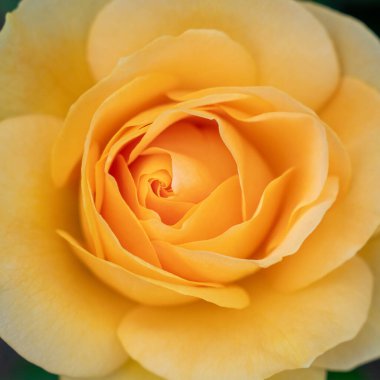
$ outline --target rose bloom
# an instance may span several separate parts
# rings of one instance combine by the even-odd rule
[[[380,221],[380,43],[361,23],[320,6],[286,0],[23,0],[18,10],[9,15],[0,37],[0,141],[1,193],[0,336],[24,358],[66,379],[264,380],[324,380],[327,370],[346,370],[380,356],[380,239],[375,237]]]

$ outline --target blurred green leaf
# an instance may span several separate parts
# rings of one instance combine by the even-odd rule
[[[0,29],[1,29],[4,23],[5,19],[5,14],[15,9],[19,3],[21,1],[19,0],[0,0]]]
[[[16,8],[20,0],[1,0],[0,3],[0,13],[5,13],[11,11]]]
[[[353,370],[355,371],[347,372],[332,372],[328,374],[328,379],[326,380],[371,380],[373,379],[368,379],[365,375],[358,370]]]

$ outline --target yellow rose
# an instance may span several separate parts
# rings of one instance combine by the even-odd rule
[[[346,370],[380,355],[379,237],[372,237],[380,223],[380,105],[380,43],[362,24],[320,6],[284,0],[147,0],[143,2],[123,0],[24,0],[17,11],[10,15],[0,36],[0,105],[1,173],[0,336],[25,358],[66,379],[96,378],[107,379],[233,380],[323,380],[327,369]]]

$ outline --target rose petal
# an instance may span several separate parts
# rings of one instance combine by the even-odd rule
[[[380,63],[380,47],[379,38],[362,22],[352,17],[315,3],[301,3],[305,7],[315,15],[321,23],[325,26],[333,41],[338,54],[342,69],[344,75],[355,77],[380,90],[379,61]]]
[[[235,224],[242,222],[241,207],[241,196],[239,180],[236,175],[231,177],[222,183],[205,199],[189,211],[178,223],[173,226],[168,226],[155,219],[143,220],[140,221],[149,236],[153,240],[162,240],[173,243],[180,243],[211,238],[219,235]],[[223,211],[220,209],[223,204]]]
[[[291,182],[293,171],[290,169],[269,183],[264,191],[259,204],[255,213],[249,220],[231,227],[226,231],[220,235],[213,238],[199,241],[195,241],[182,244],[183,247],[192,250],[211,251],[238,258],[250,258],[260,246],[272,227],[278,214],[278,211],[286,195],[287,190]]]
[[[159,267],[151,264],[150,262],[139,257],[140,252],[134,254],[125,249],[120,242],[104,219],[97,211],[94,202],[91,198],[88,186],[83,186],[84,192],[81,204],[86,206],[84,211],[82,205],[82,226],[85,233],[86,239],[92,253],[100,258],[104,258],[129,270],[134,273],[151,278],[175,284],[209,286],[215,286],[215,284],[195,283],[181,278],[163,270]],[[132,227],[137,230],[137,234],[144,243],[147,255],[155,254],[151,249],[151,243],[144,236],[144,231],[140,229],[135,217],[128,209],[126,214],[122,217],[129,218],[129,223],[133,223]],[[111,181],[110,184],[117,193],[116,185]],[[133,243],[138,248],[138,241],[134,241]],[[123,226],[116,226],[120,229]],[[89,244],[93,242],[97,244]],[[74,246],[77,245],[74,241]]]
[[[245,307],[249,304],[249,298],[245,290],[238,286],[219,287],[211,286],[197,286],[185,285],[161,281],[135,274],[128,270],[111,262],[100,259],[89,252],[79,244],[69,235],[60,230],[60,235],[68,242],[73,250],[91,271],[103,281],[111,287],[125,296],[143,304],[159,306],[182,304],[192,301],[197,298],[202,299],[222,307],[241,309]]]
[[[190,201],[197,203],[203,199],[218,185],[232,175],[236,174],[236,166],[229,152],[226,148],[221,139],[216,125],[205,120],[191,120],[183,121],[170,126],[151,143],[151,147],[158,147],[168,152],[172,158],[173,178],[172,184],[173,192],[173,199],[178,199]],[[186,107],[185,103],[176,107]]]
[[[276,222],[276,226],[272,233],[271,244],[265,248],[265,253],[270,252],[284,240],[292,224],[292,219],[296,212],[309,205],[318,200],[324,187],[328,170],[328,149],[326,135],[323,125],[316,119],[309,115],[294,113],[281,113],[277,112],[256,116],[243,123],[238,124],[241,139],[245,138],[252,143],[271,169],[273,173],[279,175],[290,168],[294,170],[287,194],[281,201],[277,200],[277,207],[271,206],[272,212],[277,213],[281,204],[282,209],[281,216]],[[255,220],[261,212],[268,213],[264,206],[261,211],[260,204],[254,215],[246,222],[236,226],[226,233],[217,238],[199,242],[186,243],[184,247],[200,250],[209,250],[237,257],[246,258],[253,255],[261,242],[256,237],[259,231],[268,233],[268,225],[261,225],[258,229]],[[296,244],[297,249],[319,222],[320,216],[308,222],[309,229],[303,229],[304,235],[298,230],[296,242],[293,235],[292,242]],[[200,111],[192,113],[205,117],[215,118],[222,129],[229,126],[224,119]],[[316,215],[323,215],[327,207],[321,209],[322,214],[318,213]],[[285,254],[290,254],[296,251],[292,250]],[[332,194],[334,200],[336,195]],[[244,158],[248,158],[248,154]]]
[[[57,183],[64,183],[81,157],[85,137],[89,129],[92,117],[101,104],[113,93],[124,86],[129,97],[118,105],[117,110],[123,107],[127,110],[120,113],[110,108],[111,116],[107,115],[107,122],[117,120],[122,116],[126,122],[126,114],[133,112],[138,113],[152,105],[153,100],[162,100],[162,95],[176,85],[186,89],[194,89],[212,87],[222,85],[251,85],[255,83],[255,72],[252,59],[242,47],[221,32],[206,30],[191,30],[178,37],[163,37],[158,39],[134,54],[124,59],[110,75],[82,96],[75,104],[67,118],[64,129],[55,147],[55,152],[53,156],[53,174]],[[69,140],[75,141],[68,151],[66,142]],[[150,73],[163,73],[141,78],[137,78]],[[152,83],[152,77],[157,83]]]
[[[299,369],[286,371],[273,376],[266,380],[326,380],[327,376],[327,374],[325,370],[314,368],[307,368],[303,369]]]
[[[59,380],[162,380],[162,378],[157,376],[146,370],[142,367],[135,361],[129,360],[121,369],[110,375],[104,378],[98,378],[100,377],[92,378],[80,379],[76,378],[61,376]],[[301,369],[286,371],[282,373],[272,376],[268,380],[326,380],[326,373],[324,370],[313,368],[309,368],[307,369]]]
[[[107,137],[111,137],[127,120],[143,110],[160,103],[164,93],[175,86],[176,80],[167,75],[152,74],[131,79],[125,82],[116,83],[110,78],[99,83],[81,96],[71,108],[66,118],[64,125],[55,143],[52,154],[52,176],[57,185],[62,186],[70,179],[82,158],[86,137],[92,124],[95,130],[100,130],[101,135],[97,137],[98,142],[107,143]],[[79,175],[78,170],[75,174]]]
[[[75,194],[56,190],[51,182],[49,174],[49,152],[62,124],[59,120],[42,116],[27,116],[3,121],[0,125],[0,138],[3,145],[0,151],[1,183],[0,203],[1,207],[0,302],[0,336],[24,357],[49,371],[74,376],[89,376],[104,375],[118,368],[126,360],[126,355],[116,336],[116,327],[130,304],[105,287],[89,273],[55,233],[55,228],[64,227],[76,230]]]
[[[98,11],[107,2],[103,0],[84,0],[79,3],[73,0],[63,2],[58,0],[30,0],[21,3],[13,13],[7,15],[6,23],[0,35],[1,72],[0,77],[0,119],[16,115],[30,113],[48,113],[63,116],[73,101],[94,82],[88,67],[86,57],[86,46],[88,29]],[[44,13],[49,17],[40,17]]]
[[[147,235],[135,215],[122,198],[117,187],[116,181],[109,174],[105,179],[105,189],[104,200],[101,212],[102,215],[121,243],[126,249],[150,263],[160,267],[160,263],[156,253]],[[90,214],[89,218],[91,218],[91,212],[85,210]]]
[[[280,293],[272,290],[264,276],[256,275],[245,283],[253,301],[248,308],[237,311],[221,309],[206,303],[201,303],[167,309],[162,308],[140,307],[128,313],[119,329],[119,336],[127,352],[149,370],[165,378],[202,380],[206,378],[250,380],[261,380],[281,371],[308,366],[315,357],[341,342],[353,338],[357,333],[365,321],[371,297],[371,274],[364,262],[359,259],[353,259],[322,280],[305,289],[289,294]]]
[[[250,219],[256,210],[262,194],[267,185],[273,178],[273,174],[271,169],[265,159],[255,147],[255,141],[251,141],[242,137],[238,130],[234,127],[233,122],[229,123],[224,120],[218,120],[220,134],[222,139],[230,151],[235,160],[238,170],[240,185],[242,190],[243,214],[244,221]]]
[[[345,195],[337,199],[334,205],[327,213],[319,226],[301,247],[297,254],[289,257],[273,269],[273,282],[282,289],[293,289],[304,286],[322,277],[352,257],[366,242],[378,227],[380,220],[380,173],[379,169],[380,161],[380,95],[375,91],[357,80],[346,78],[343,82],[341,88],[321,114],[322,118],[334,129],[346,148],[350,157],[352,165],[352,176],[350,184]]]
[[[201,281],[213,281],[219,283],[234,281],[254,272],[261,268],[266,268],[280,261],[283,257],[297,252],[303,237],[312,231],[335,199],[338,188],[336,178],[328,179],[326,186],[319,199],[304,212],[288,231],[288,233],[279,246],[274,249],[266,257],[255,259],[243,259],[226,255],[235,249],[244,250],[254,249],[257,245],[254,239],[259,227],[266,225],[265,221],[260,220],[265,214],[258,214],[256,219],[252,221],[257,223],[248,224],[242,228],[232,228],[217,238],[177,246],[161,241],[152,241],[157,252],[164,265],[175,273],[189,279]],[[264,196],[264,203],[274,204],[271,192],[275,192],[282,189],[281,182],[287,179],[285,175],[270,185]]]
[[[362,251],[362,257],[365,259],[373,273],[375,287],[369,314],[366,322],[357,336],[353,339],[347,342],[341,344],[324,354],[315,361],[312,365],[319,366],[332,370],[345,371],[350,370],[357,366],[380,357],[380,327],[379,323],[380,317],[380,238],[378,237],[366,245]]]
[[[115,372],[105,377],[83,378],[82,379],[70,377],[62,376],[61,375],[60,380],[163,380],[163,379],[146,370],[142,367],[136,362],[130,359],[128,362]],[[320,380],[318,377],[314,377],[309,380]],[[296,378],[293,380],[303,380],[303,378]],[[288,380],[283,378],[278,379],[272,380]]]
[[[120,58],[140,49],[148,43],[161,35],[177,35],[188,29],[202,28],[221,30],[243,45],[252,54],[258,67],[259,83],[279,88],[312,107],[318,107],[329,97],[336,87],[338,79],[338,66],[333,45],[322,25],[296,2],[269,0],[265,1],[239,0],[188,1],[179,3],[174,0],[147,0],[142,7],[135,3],[122,0],[114,0],[102,10],[93,25],[89,40],[89,60],[96,77],[100,78],[108,74]],[[226,60],[221,60],[210,72],[214,73]],[[236,54],[227,54],[227,60],[237,59]],[[185,65],[191,65],[189,60]]]
[[[211,281],[217,283],[227,283],[235,281],[254,273],[260,269],[259,265],[253,261],[224,255],[217,252],[210,251],[194,250],[189,249],[162,241],[152,241],[159,256],[163,263],[164,267],[181,277],[195,281]]]

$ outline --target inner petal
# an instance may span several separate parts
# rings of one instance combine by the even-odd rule
[[[236,174],[236,165],[231,154],[220,137],[217,125],[211,120],[189,116],[183,120],[176,121],[171,125],[167,126],[144,146],[140,150],[137,156],[131,159],[131,147],[127,144],[119,153],[125,158],[125,162],[129,161],[128,168],[133,179],[136,190],[137,199],[140,206],[156,212],[164,224],[175,225],[195,205],[207,198],[216,188],[228,178]],[[121,178],[115,178],[119,183]],[[120,177],[120,173],[115,177]]]
[[[194,121],[182,121],[175,124],[167,129],[156,138],[150,146],[159,147],[168,151],[171,155],[173,176],[171,186],[176,199],[194,202],[199,202],[209,195],[213,189],[236,172],[236,166],[231,156],[220,138],[217,128],[214,124],[204,120],[198,119]]]

